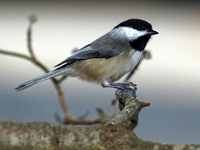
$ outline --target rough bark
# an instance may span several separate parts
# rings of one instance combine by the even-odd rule
[[[139,138],[130,130],[118,125],[104,125],[84,126],[64,125],[52,123],[32,122],[33,123],[19,122],[14,122],[2,121],[0,124],[0,149],[11,150],[11,149],[30,150],[34,149],[41,150],[39,149],[55,150],[63,150],[82,149],[91,150],[95,149],[100,150],[108,149],[138,150],[195,150],[200,149],[200,145],[182,145],[166,144],[147,141],[144,141]]]
[[[18,149],[23,150],[38,150],[42,149],[55,150],[65,150],[83,149],[88,150],[92,149],[101,150],[109,150],[113,149],[118,150],[160,150],[195,150],[200,149],[200,145],[184,145],[166,144],[147,141],[142,140],[135,135],[132,130],[133,126],[137,123],[138,114],[141,109],[142,108],[149,105],[148,103],[139,102],[138,100],[132,97],[129,93],[125,93],[122,98],[122,103],[121,112],[114,117],[107,123],[103,125],[83,126],[65,125],[53,123],[33,122],[22,122],[0,121],[0,150],[14,150]]]

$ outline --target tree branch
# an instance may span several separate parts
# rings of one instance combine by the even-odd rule
[[[138,120],[138,115],[140,111],[143,107],[146,107],[150,105],[149,103],[146,103],[138,101],[137,99],[132,96],[132,94],[125,92],[122,97],[122,102],[121,100],[120,108],[121,112],[110,120],[107,124],[118,125],[120,125],[128,127],[132,130],[136,127]]]
[[[29,56],[19,53],[6,50],[0,49],[0,54],[8,55],[9,56],[13,56],[19,58],[21,58],[27,60],[32,63],[39,67],[41,69],[46,73],[49,72],[49,69],[43,64],[39,61],[37,60],[34,64],[31,57],[30,59],[30,56]]]
[[[33,149],[42,150],[46,149],[50,150],[52,149],[61,150],[65,149],[69,150],[84,149],[91,150],[95,149],[99,149],[103,150],[110,149],[144,150],[153,150],[157,149],[174,150],[195,150],[200,149],[200,145],[184,145],[166,144],[147,141],[142,140],[139,138],[128,128],[126,122],[124,125],[123,121],[127,122],[132,120],[132,118],[136,117],[141,109],[149,105],[148,103],[140,102],[134,98],[129,93],[125,93],[122,97],[122,101],[125,105],[121,112],[118,114],[108,123],[104,125],[82,126],[78,126],[64,125],[52,123],[32,122],[34,123],[1,121],[0,124],[0,149],[27,149],[31,150]]]

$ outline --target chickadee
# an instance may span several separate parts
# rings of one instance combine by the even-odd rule
[[[118,89],[124,91],[128,91],[134,94],[133,89],[129,84],[125,83],[113,83],[117,80],[130,71],[133,70],[140,60],[145,47],[152,35],[158,34],[158,32],[152,29],[152,25],[146,21],[138,19],[130,19],[123,22],[114,27],[111,31],[82,48],[78,51],[74,53],[69,57],[54,67],[58,67],[56,69],[48,73],[19,85],[16,89],[18,91],[22,90],[42,81],[44,81],[53,77],[60,75],[76,77],[80,78],[80,79],[101,84],[104,87],[109,87]]]

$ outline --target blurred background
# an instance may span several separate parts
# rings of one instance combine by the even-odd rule
[[[27,50],[26,35],[28,24],[27,17],[33,14],[37,16],[39,20],[33,27],[33,48],[37,58],[43,62],[52,70],[54,66],[70,55],[70,50],[76,47],[80,48],[94,40],[109,31],[120,22],[132,18],[140,18],[146,20],[152,24],[154,29],[160,33],[152,38],[146,48],[152,52],[152,59],[143,61],[139,69],[130,80],[138,85],[138,89],[137,96],[140,101],[150,102],[151,106],[142,110],[139,116],[139,124],[135,130],[136,134],[142,139],[168,143],[177,143],[181,144],[200,143],[200,60],[200,1],[92,1],[5,1],[1,0],[0,3],[0,49],[18,52],[28,54]],[[8,56],[0,55],[0,66],[1,70],[0,81],[0,120],[27,121],[41,121],[56,122],[54,118],[54,113],[57,112],[63,115],[58,100],[57,94],[51,82],[47,81],[17,93],[14,88],[20,84],[28,80],[43,74],[43,72],[32,64],[24,60]],[[63,82],[62,85],[67,101],[68,106],[75,116],[79,116],[89,109],[90,113],[89,118],[94,118],[98,117],[94,107],[103,108],[105,112],[109,112],[110,104],[115,91],[114,89],[105,89],[98,85],[87,83],[74,78],[70,78]]]

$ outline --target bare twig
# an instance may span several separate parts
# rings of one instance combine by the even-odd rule
[[[30,24],[27,30],[27,47],[31,57],[34,62],[36,62],[37,61],[34,53],[32,47],[32,24]]]
[[[32,63],[33,63],[32,60],[33,59],[29,57],[31,56],[27,56],[23,54],[19,53],[6,50],[0,49],[0,54],[9,55],[7,56],[12,56],[20,58],[27,60]],[[49,72],[48,68],[42,63],[39,61],[38,61],[34,63],[36,65],[45,72]]]
[[[58,79],[52,78],[50,79],[53,81],[54,85],[57,90],[57,93],[59,97],[59,101],[63,111],[64,111],[64,115],[67,116],[68,116],[69,112],[70,113],[68,108],[67,105],[63,91],[58,81],[56,80]]]
[[[116,115],[114,114],[108,114],[104,113],[104,111],[100,108],[96,108],[96,110],[99,116],[99,118],[93,119],[86,119],[86,117],[87,117],[89,113],[88,111],[82,116],[77,119],[70,117],[65,117],[64,121],[62,122],[65,124],[80,125],[80,124],[83,125],[101,124],[105,124],[106,123]]]
[[[78,118],[79,120],[83,120],[89,115],[89,111],[86,111],[83,115]]]
[[[27,32],[27,45],[29,53],[33,63],[37,65],[38,60],[37,59],[35,55],[34,54],[32,46],[32,27],[33,21],[36,21],[37,19],[36,17],[32,16],[30,16],[29,19],[30,24],[29,25]],[[64,94],[60,85],[59,84],[58,80],[55,78],[51,78],[51,80],[53,83],[57,91],[57,92],[59,99],[60,104],[65,115],[68,115],[69,112],[66,102],[64,95]],[[49,72],[47,68],[46,70]],[[46,68],[45,65],[44,68]]]
[[[28,51],[30,54],[30,56],[25,56],[27,55],[22,54],[1,49],[0,52],[2,54],[16,57],[20,58],[25,59],[32,63],[38,67],[46,73],[49,72],[49,69],[42,63],[38,60],[34,54],[34,52],[32,46],[32,24],[36,22],[37,20],[38,19],[34,16],[30,16],[29,19],[29,24],[30,22],[27,32],[27,45]],[[55,78],[51,78],[51,80],[56,88],[59,99],[60,104],[63,111],[66,116],[67,116],[69,112],[64,95],[64,94],[60,85],[58,84],[62,81],[60,81]]]
[[[60,83],[64,81],[64,80],[68,77],[63,75],[59,80],[58,78],[58,83]]]

